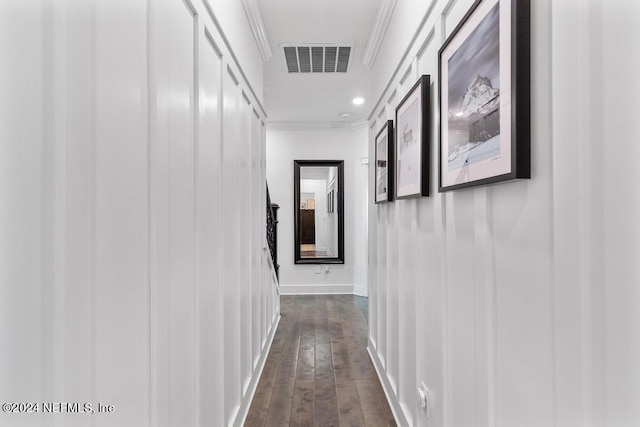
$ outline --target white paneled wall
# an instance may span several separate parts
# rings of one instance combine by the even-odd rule
[[[570,1],[532,0],[532,111],[532,179],[446,193],[437,193],[437,128],[431,129],[430,197],[376,205],[369,201],[370,350],[400,425],[431,426],[634,426],[640,424],[640,287],[640,223],[640,193],[636,190],[639,129],[637,125],[640,60],[636,54],[640,32],[632,22],[640,10],[637,2],[618,0]],[[398,2],[376,64],[373,79],[379,100],[370,118],[370,159],[375,135],[387,119],[394,118],[395,106],[421,74],[431,74],[433,123],[437,123],[438,50],[474,0],[434,0],[430,2]],[[416,404],[415,392],[420,380],[430,388],[430,416]]]
[[[263,83],[247,81],[243,67],[247,66],[253,76],[262,63],[238,64],[236,54],[223,33],[226,23],[216,18],[206,0],[100,0],[12,1],[0,2],[0,300],[0,402],[36,402],[41,405],[38,414],[0,413],[0,426],[183,426],[242,425],[280,315],[277,285],[265,238],[265,113],[253,89]],[[46,403],[90,404],[95,412],[100,404],[113,406],[112,413],[76,414],[58,406],[55,414],[43,412]]]

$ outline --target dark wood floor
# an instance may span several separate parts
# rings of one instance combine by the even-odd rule
[[[396,425],[377,376],[366,349],[367,343],[367,326],[359,298],[349,295],[330,295],[326,296],[283,296],[281,300],[281,319],[245,424],[248,427],[271,426],[391,426]]]

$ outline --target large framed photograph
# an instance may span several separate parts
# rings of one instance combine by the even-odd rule
[[[530,0],[477,0],[440,49],[439,54],[439,102],[440,106],[439,187],[440,192],[522,178],[530,178]]]
[[[430,117],[429,99],[430,95],[430,75],[422,75],[396,108],[395,151],[395,186],[394,197],[398,199],[425,196],[429,196],[429,139]]]
[[[382,203],[394,200],[393,199],[393,120],[388,120],[378,133],[375,139],[375,203]]]

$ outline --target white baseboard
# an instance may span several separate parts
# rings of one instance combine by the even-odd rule
[[[316,295],[339,294],[354,294],[354,284],[334,284],[330,285],[316,284],[298,285],[284,284],[280,284],[280,291],[281,295]]]
[[[250,381],[247,391],[243,399],[236,415],[235,421],[232,425],[239,427],[244,425],[252,402],[269,353],[281,316],[278,313],[274,320],[266,345],[264,347],[253,376]]]
[[[385,373],[385,371],[376,351],[371,345],[367,345],[367,350],[375,369],[383,389],[397,425],[400,426],[408,426],[409,424],[399,401],[388,378]]]

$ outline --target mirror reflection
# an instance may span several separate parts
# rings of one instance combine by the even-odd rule
[[[342,232],[343,228],[342,169],[343,161],[301,161],[295,161],[294,175],[295,179],[295,197],[296,240],[295,245],[296,263],[316,263],[343,262],[343,252]]]

